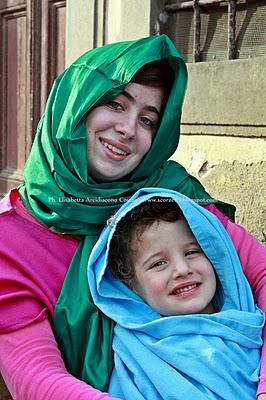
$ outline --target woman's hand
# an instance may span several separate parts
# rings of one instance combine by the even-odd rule
[[[257,400],[266,400],[266,393],[263,393],[261,394],[257,397]]]

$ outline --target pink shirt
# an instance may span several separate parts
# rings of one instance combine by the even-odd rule
[[[14,399],[19,400],[57,400],[76,399],[107,400],[112,398],[107,394],[102,393],[70,375],[66,370],[55,340],[50,323],[54,307],[60,292],[69,264],[79,242],[68,235],[60,235],[52,232],[37,222],[26,210],[19,199],[17,190],[13,190],[0,204],[0,229],[2,233],[0,247],[1,260],[0,289],[0,370]],[[226,228],[234,243],[240,257],[244,272],[251,285],[256,302],[266,312],[266,249],[254,238],[239,226],[233,223],[226,217],[213,205],[208,205],[208,209],[216,214]],[[258,393],[266,392],[266,350],[264,349],[262,356],[261,378]]]
[[[4,233],[1,238],[0,248],[1,260],[1,269],[6,272],[0,276],[0,333],[10,332],[38,321],[42,321],[46,318],[52,316],[55,304],[59,295],[66,272],[79,242],[68,235],[60,235],[49,230],[34,219],[26,210],[19,199],[17,190],[13,190],[10,195],[1,201],[0,214],[0,231]]]

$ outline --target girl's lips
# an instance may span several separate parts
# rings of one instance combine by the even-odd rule
[[[197,282],[192,282],[190,283],[184,284],[176,286],[171,292],[170,294],[173,295],[180,297],[185,297],[195,293],[195,292],[199,290],[201,284]]]

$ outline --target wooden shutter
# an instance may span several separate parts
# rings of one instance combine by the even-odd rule
[[[0,0],[0,116],[0,196],[5,194],[10,188],[16,186],[22,181],[23,169],[26,159],[29,153],[36,129],[37,124],[43,111],[46,100],[54,78],[65,68],[65,21],[66,1],[46,0]]]

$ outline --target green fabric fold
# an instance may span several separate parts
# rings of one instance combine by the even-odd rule
[[[44,114],[39,123],[32,150],[25,167],[23,184],[19,188],[20,195],[25,205],[36,219],[52,230],[63,233],[81,235],[82,239],[69,267],[62,289],[55,308],[53,324],[56,338],[69,372],[100,390],[106,390],[113,364],[112,345],[113,322],[103,315],[92,302],[87,283],[87,263],[90,252],[107,220],[127,198],[142,187],[162,187],[178,191],[202,204],[214,202],[227,214],[232,217],[234,212],[233,206],[213,200],[197,179],[189,175],[183,167],[174,161],[167,161],[177,148],[180,134],[181,111],[187,80],[187,72],[185,64],[176,48],[165,34],[128,42],[121,42],[94,49],[83,55],[59,76],[55,81],[48,99]],[[140,67],[149,62],[166,58],[175,72],[175,80],[158,129],[151,148],[139,165],[131,174],[116,182],[94,182],[87,167],[87,132],[85,124],[86,116],[95,106],[105,103],[123,90]]]

